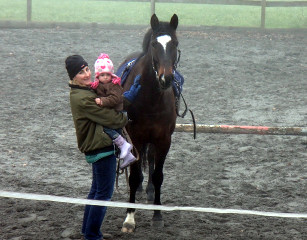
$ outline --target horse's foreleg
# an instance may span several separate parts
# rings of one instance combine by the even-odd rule
[[[131,203],[135,203],[135,200],[136,192],[143,179],[141,173],[140,175],[141,167],[141,161],[137,162],[137,163],[130,166],[130,170],[131,170],[129,178],[130,193],[130,197],[129,202]],[[135,226],[136,226],[134,217],[135,215],[135,209],[133,208],[128,208],[127,211],[127,216],[123,224],[122,231],[123,232],[132,232],[135,230]]]
[[[131,212],[127,212],[127,215],[125,220],[123,224],[122,230],[121,231],[125,233],[130,233],[134,231],[135,227],[136,223],[135,225],[135,220],[134,215],[135,217],[135,211]]]

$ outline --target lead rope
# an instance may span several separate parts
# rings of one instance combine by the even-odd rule
[[[116,189],[119,194],[122,194],[119,189],[119,176],[124,173],[125,173],[126,177],[126,182],[128,182],[128,177],[127,168],[123,170],[120,169],[120,160],[121,159],[117,158],[118,160],[116,172]],[[127,191],[129,194],[129,188],[127,184]]]

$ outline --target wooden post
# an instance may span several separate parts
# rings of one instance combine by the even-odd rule
[[[27,22],[31,22],[32,8],[32,0],[27,0]]]
[[[263,28],[264,30],[265,26],[265,20],[266,6],[266,0],[262,0],[261,3],[261,28]]]
[[[246,126],[226,125],[212,125],[196,124],[196,133],[209,133],[232,134],[247,134],[270,135],[290,135],[303,136],[307,136],[307,127],[279,127],[257,126]],[[193,132],[195,127],[191,124],[176,124],[175,132]]]
[[[155,0],[151,0],[151,17],[155,12]]]

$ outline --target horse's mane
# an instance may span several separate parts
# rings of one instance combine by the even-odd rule
[[[151,28],[146,32],[146,33],[143,40],[143,44],[142,46],[143,50],[143,54],[145,54],[147,51],[149,47],[149,45],[151,41],[152,32],[153,32]]]
[[[175,31],[171,28],[168,22],[160,22],[159,27],[159,28],[156,32],[157,36],[165,34],[175,35]],[[146,54],[148,50],[150,42],[151,42],[151,37],[153,33],[153,31],[150,27],[146,33],[144,37],[142,46],[143,54]]]

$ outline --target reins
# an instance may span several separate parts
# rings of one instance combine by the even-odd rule
[[[184,103],[185,106],[185,110],[184,111],[181,115],[179,112],[179,103],[176,107],[176,113],[178,117],[184,118],[188,110],[190,113],[192,118],[193,126],[193,136],[195,140],[196,138],[196,123],[194,115],[192,111],[187,106],[187,104],[180,90],[180,86],[178,82],[177,82],[174,77],[174,82],[176,86],[179,93],[178,103],[181,97]],[[181,51],[178,47],[177,50],[179,54],[179,55],[174,65],[174,70],[178,69],[177,68],[177,66],[180,60],[181,55]]]
[[[176,80],[175,82],[177,89],[178,87],[179,97],[177,99],[176,103],[177,107],[176,105],[176,113],[178,117],[184,118],[188,110],[190,113],[192,118],[193,126],[193,136],[195,140],[196,138],[196,123],[194,115],[192,111],[192,110],[189,109],[185,100],[182,94],[179,90],[180,87],[178,82]],[[177,102],[178,100],[178,102],[180,101],[180,97],[181,97],[184,103],[185,107],[185,109],[183,113],[181,115],[179,112],[179,102],[178,105]]]
[[[178,57],[174,65],[174,69],[177,69],[177,66],[180,60],[181,55],[181,51],[178,47],[177,49],[178,53]]]

